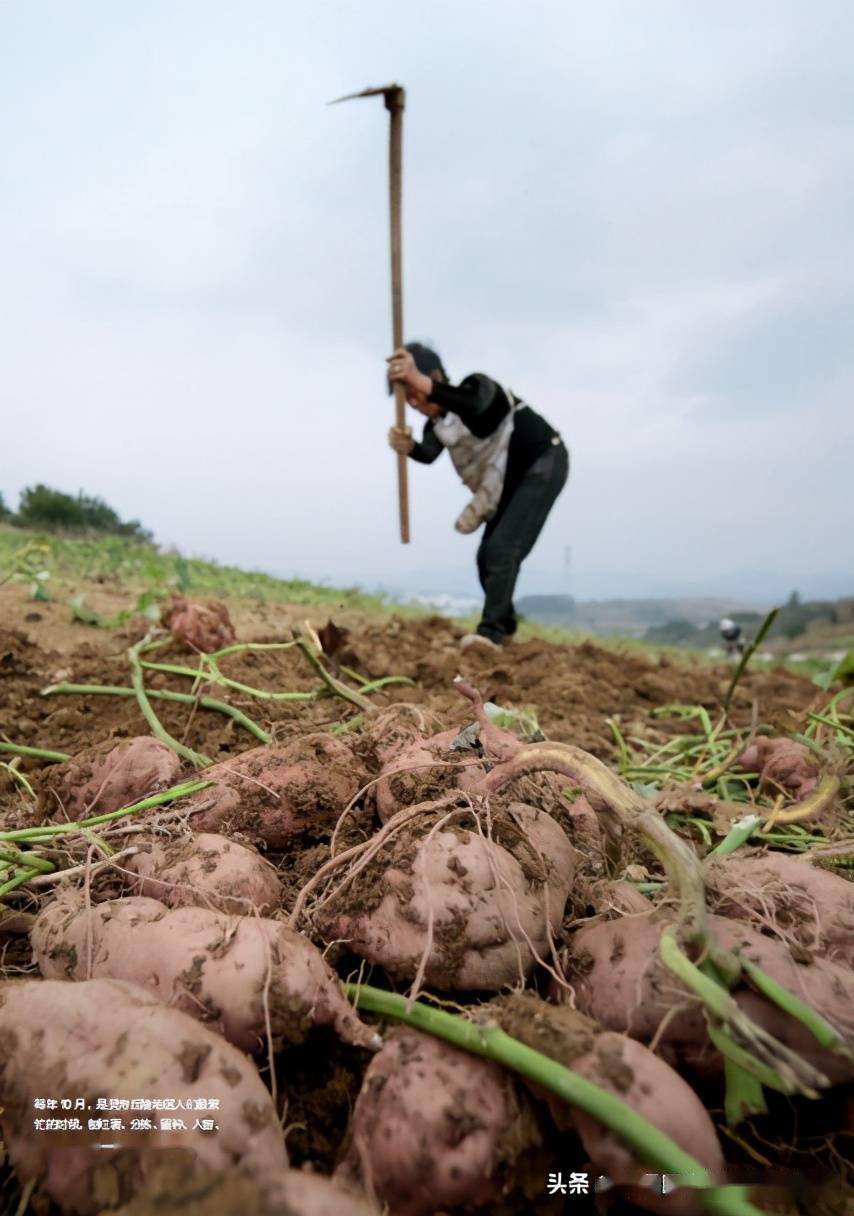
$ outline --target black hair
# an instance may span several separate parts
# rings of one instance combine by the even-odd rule
[[[416,342],[405,343],[405,349],[412,355],[418,370],[424,375],[431,376],[434,371],[439,371],[444,381],[448,382],[448,376],[440,357],[435,350],[423,344]],[[393,388],[389,382],[388,389],[390,394]]]

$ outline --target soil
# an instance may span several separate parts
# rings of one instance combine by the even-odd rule
[[[418,706],[435,728],[465,727],[471,720],[470,707],[453,688],[453,678],[461,673],[487,698],[509,708],[533,707],[547,739],[572,743],[609,762],[615,756],[611,718],[624,734],[658,738],[697,730],[696,722],[654,716],[654,709],[675,704],[718,710],[732,674],[732,666],[652,660],[633,650],[608,649],[589,643],[573,647],[535,639],[511,644],[496,656],[458,650],[462,629],[443,618],[360,617],[343,612],[334,621],[348,630],[347,653],[337,657],[369,680],[402,675],[415,683],[386,687],[370,697],[377,710],[403,701]],[[42,690],[57,683],[131,686],[127,650],[146,630],[142,622],[115,631],[68,623],[66,607],[28,602],[19,588],[2,588],[0,596],[0,740],[73,754],[89,746],[148,733],[135,698],[92,693],[44,696]],[[282,1052],[277,1059],[278,1090],[292,1163],[330,1172],[339,1156],[368,1055],[341,1043],[330,1031],[316,1031],[306,1045]],[[287,744],[355,717],[358,709],[331,695],[303,701],[262,701],[238,691],[209,686],[203,693],[241,708],[278,744]],[[731,712],[736,725],[759,721],[782,731],[796,730],[818,690],[804,678],[782,669],[745,675],[739,686]],[[153,701],[165,729],[187,746],[219,763],[257,746],[259,741],[234,720],[201,706]],[[237,682],[268,691],[318,690],[320,678],[298,650],[237,653],[222,662],[223,673]],[[532,1211],[557,1216],[563,1205],[544,1199],[548,1171],[585,1168],[573,1138],[565,1138],[530,1154],[523,1198],[502,1200],[501,1216],[522,1216]],[[240,641],[281,642],[305,619],[306,609],[236,602],[228,605]],[[294,849],[272,852],[292,896],[328,857],[328,823]],[[0,976],[19,975],[32,969],[25,936],[0,928]],[[234,1193],[209,1206],[204,1194],[185,1196],[188,1212],[248,1211],[251,1205],[236,1182]],[[0,818],[20,815],[21,793],[0,768]],[[179,675],[148,671],[146,688],[187,693],[192,681]],[[0,1153],[0,1211],[17,1209],[17,1191]],[[342,843],[363,838],[372,818],[359,806],[339,837]],[[194,656],[176,643],[153,656],[159,662],[194,666]],[[38,787],[41,762],[22,759],[20,769]],[[503,1009],[508,1024],[524,1016],[523,997]],[[126,1208],[127,1215],[172,1208],[143,1204]],[[112,607],[105,601],[90,596],[94,608],[107,613]],[[36,1199],[27,1211],[46,1214],[50,1209]],[[613,1214],[636,1210],[618,1203],[609,1209]],[[316,630],[326,624],[326,612],[311,621]],[[569,1211],[593,1211],[578,1199]],[[348,957],[338,958],[342,975],[350,969]],[[584,1042],[586,1030],[579,1020],[576,1032]],[[548,1036],[552,1027],[542,1024],[537,1033]]]
[[[444,618],[404,619],[389,617],[350,621],[350,664],[370,680],[391,675],[409,677],[416,685],[386,687],[371,698],[378,707],[405,700],[435,714],[443,724],[464,726],[470,718],[468,706],[451,686],[457,673],[476,683],[485,697],[507,707],[535,707],[543,731],[550,739],[573,743],[606,760],[613,756],[613,735],[607,720],[613,718],[624,734],[696,730],[696,723],[652,717],[654,708],[675,704],[718,708],[732,674],[731,666],[651,660],[633,650],[606,649],[590,643],[569,647],[538,639],[511,643],[497,656],[458,651],[462,630]],[[40,697],[42,688],[60,682],[130,686],[127,648],[140,637],[141,629],[103,630],[55,618],[55,604],[38,605],[42,621],[26,621],[32,607],[27,600],[14,604],[0,602],[0,734],[9,741],[73,753],[93,743],[147,733],[135,699],[93,695]],[[756,704],[759,720],[781,730],[793,730],[818,690],[803,677],[781,668],[747,674],[738,685],[732,711],[736,723],[748,724]],[[279,742],[338,723],[352,711],[337,699],[271,702],[209,686],[203,692],[245,710]],[[258,742],[230,719],[199,707],[156,701],[157,712],[167,729],[189,747],[219,761]],[[223,660],[222,671],[230,678],[254,687],[279,691],[312,691],[320,682],[298,650],[242,653]],[[279,642],[288,637],[295,611],[263,606],[233,614],[241,641]],[[146,679],[147,688],[188,692],[191,682],[183,677],[151,672]],[[159,662],[193,666],[193,656],[177,644],[152,656]]]

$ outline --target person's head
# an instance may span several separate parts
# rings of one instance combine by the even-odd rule
[[[729,618],[722,618],[719,623],[720,632],[724,633],[729,632],[736,628],[733,620]]]
[[[434,349],[418,342],[405,343],[406,350],[411,354],[418,370],[423,374],[440,383],[447,382],[448,377],[439,355]],[[439,407],[429,402],[422,404],[407,394],[408,404],[419,412],[427,416],[434,416],[440,413]],[[391,392],[391,384],[388,391]]]

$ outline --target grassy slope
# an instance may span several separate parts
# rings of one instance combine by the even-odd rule
[[[0,584],[9,577],[27,578],[42,570],[51,573],[46,585],[53,598],[90,581],[126,588],[132,594],[147,590],[180,591],[203,597],[222,596],[303,605],[334,603],[367,612],[388,611],[392,606],[380,597],[356,590],[320,586],[300,579],[279,579],[262,572],[248,571],[199,558],[186,558],[175,552],[161,552],[154,546],[111,535],[76,536],[53,533],[41,533],[0,525]]]
[[[185,558],[176,552],[162,552],[154,546],[111,535],[80,536],[30,531],[0,524],[0,585],[9,579],[30,580],[39,570],[51,573],[45,585],[52,599],[63,601],[93,585],[127,593],[127,608],[132,608],[138,595],[148,590],[166,594],[176,590],[200,598],[215,597],[295,605],[329,605],[371,615],[394,613],[411,617],[429,615],[429,610],[396,604],[380,596],[368,594],[357,588],[341,589],[297,579],[280,579],[259,571],[247,571],[200,558]],[[590,641],[603,648],[629,649],[654,657],[664,655],[676,662],[708,661],[704,652],[648,643],[635,639],[612,638],[525,622],[520,629],[519,638],[538,637],[569,645]],[[785,664],[810,675],[827,664]],[[475,628],[474,618],[459,622],[466,628]]]
[[[82,536],[31,531],[0,524],[0,584],[10,576],[20,580],[31,579],[40,570],[51,574],[45,585],[52,599],[63,600],[93,584],[126,591],[130,608],[136,596],[145,591],[180,592],[201,597],[221,597],[297,605],[334,605],[370,615],[394,612],[399,615],[422,616],[431,614],[429,609],[401,605],[356,588],[344,589],[319,585],[299,579],[280,579],[267,574],[157,550],[155,546],[111,535]],[[650,645],[633,639],[607,638],[585,632],[522,622],[519,638],[541,637],[557,643],[578,644],[590,640],[600,646],[629,648],[653,655],[667,654],[678,660],[703,658],[701,654],[681,648]],[[459,621],[464,628],[475,628],[476,618]]]

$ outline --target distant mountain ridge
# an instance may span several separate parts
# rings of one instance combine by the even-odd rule
[[[698,629],[717,623],[722,616],[756,612],[756,605],[737,600],[714,597],[682,598],[627,598],[585,601],[576,601],[569,595],[524,595],[516,601],[517,610],[529,620],[545,625],[623,636],[642,637],[650,628],[663,627],[674,621],[686,622]]]
[[[521,596],[516,607],[528,620],[544,625],[629,637],[636,637],[656,643],[707,648],[719,643],[719,620],[726,615],[741,624],[747,639],[755,634],[766,612],[731,599],[715,598],[653,598],[577,601],[566,595]],[[835,639],[846,645],[854,635],[854,596],[825,601],[803,601],[796,591],[778,606],[779,612],[768,636],[773,641],[779,637],[791,639],[820,634],[826,640]]]

